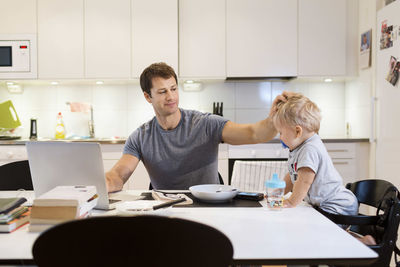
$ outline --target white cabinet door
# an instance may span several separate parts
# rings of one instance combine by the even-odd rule
[[[227,77],[260,77],[297,76],[297,0],[230,0],[226,2],[227,9]]]
[[[299,22],[298,29],[299,33],[298,68],[299,76],[325,76],[346,75],[346,0],[301,0],[299,3]]]
[[[84,0],[71,0],[67,1],[61,0],[38,0],[38,56],[38,75],[40,79],[57,78],[84,78],[84,35],[83,30]]]
[[[85,62],[86,78],[130,78],[131,40],[130,36],[130,23],[131,9],[130,0],[85,0],[85,18],[84,22],[85,36]]]
[[[143,70],[152,63],[159,62],[164,62],[173,67],[178,74],[178,5],[177,0],[132,0],[132,61],[132,71],[131,76],[138,79]]]
[[[180,77],[221,78],[226,77],[225,56],[226,52],[225,45],[225,33],[226,9],[225,0],[204,0],[202,1],[194,0],[179,1],[179,69]]]
[[[34,34],[37,32],[36,7],[36,0],[2,0],[0,3],[0,34]]]

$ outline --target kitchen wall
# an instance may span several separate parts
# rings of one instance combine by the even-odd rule
[[[85,85],[69,84],[50,85],[50,83],[27,83],[23,85],[23,94],[10,94],[7,90],[4,83],[0,83],[0,103],[11,98],[22,123],[22,127],[17,131],[24,137],[29,137],[30,118],[35,116],[38,120],[38,137],[54,137],[56,114],[62,112],[68,135],[74,134],[83,136],[88,135],[88,122],[90,114],[71,112],[65,102],[88,102],[93,104],[96,137],[127,137],[134,129],[154,116],[153,110],[150,104],[145,101],[139,84],[135,83],[115,84],[91,85],[86,83]],[[315,101],[322,111],[323,118],[320,133],[322,137],[345,137],[346,91],[346,82],[335,82],[329,83],[300,81],[296,80],[288,82],[228,82],[222,81],[203,82],[203,90],[198,92],[185,92],[180,87],[180,107],[188,109],[194,109],[206,112],[212,112],[212,102],[224,102],[224,117],[239,123],[249,123],[258,121],[266,117],[272,102],[275,96],[285,90],[301,92]],[[365,132],[355,131],[361,135],[352,137],[366,137]]]

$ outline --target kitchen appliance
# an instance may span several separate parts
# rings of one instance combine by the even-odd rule
[[[397,170],[400,162],[398,154],[400,150],[399,132],[400,130],[399,118],[400,110],[399,100],[400,96],[400,81],[398,81],[400,60],[400,40],[399,31],[400,19],[399,15],[400,11],[400,1],[394,1],[377,12],[377,26],[375,42],[376,56],[376,97],[372,101],[376,102],[376,106],[377,110],[376,115],[377,124],[375,128],[376,136],[373,129],[371,135],[371,142],[376,142],[376,177],[389,181],[399,188],[400,184],[398,177]]]
[[[0,79],[33,79],[37,78],[37,56],[36,35],[32,34],[0,34]]]

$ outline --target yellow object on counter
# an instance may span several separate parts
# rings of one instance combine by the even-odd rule
[[[57,116],[57,122],[55,132],[55,139],[65,139],[65,128],[61,112],[59,112]]]

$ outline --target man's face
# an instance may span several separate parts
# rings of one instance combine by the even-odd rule
[[[152,104],[155,111],[157,115],[166,116],[173,114],[178,111],[179,97],[177,84],[175,78],[173,77],[166,79],[160,77],[156,77],[152,79],[151,96],[145,92],[144,94],[147,101]]]

